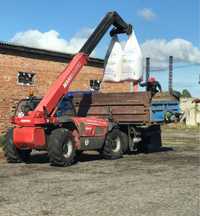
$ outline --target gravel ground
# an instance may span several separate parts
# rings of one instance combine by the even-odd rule
[[[55,215],[58,216],[88,216],[92,215],[99,216],[144,216],[196,216],[200,215],[200,196],[199,185],[200,181],[199,156],[200,148],[198,131],[195,132],[189,137],[188,132],[171,129],[164,132],[163,136],[165,144],[163,150],[159,153],[127,155],[119,160],[109,161],[103,160],[97,155],[85,154],[81,156],[80,162],[71,167],[61,168],[50,167],[48,163],[48,158],[45,154],[33,155],[31,164],[7,164],[4,159],[0,161],[0,215],[5,216],[37,216]]]

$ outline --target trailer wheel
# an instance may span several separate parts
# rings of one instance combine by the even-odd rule
[[[5,156],[7,160],[8,163],[18,163],[22,162],[22,160],[20,156],[19,150],[16,147],[13,142],[13,128],[9,128],[6,135],[6,142],[4,150],[5,152]]]
[[[59,128],[52,131],[50,137],[49,135],[48,149],[48,153],[51,165],[56,166],[68,166],[72,165],[75,161],[75,147],[74,149],[75,143],[74,138],[71,132],[64,128]]]
[[[143,133],[142,138],[142,144],[139,149],[139,151],[147,153],[157,152],[161,150],[160,149],[162,145],[161,137],[161,133],[160,126],[157,125],[149,127],[147,130],[146,129]],[[149,136],[148,134],[149,132]]]
[[[129,141],[128,140],[128,136],[125,132],[121,131],[119,132],[121,132],[122,144],[122,152],[124,153],[128,153],[129,151],[129,147],[128,143]]]
[[[122,157],[123,153],[122,134],[120,130],[118,129],[113,129],[112,131],[108,133],[105,139],[104,148],[103,146],[102,154],[105,159],[118,159]]]

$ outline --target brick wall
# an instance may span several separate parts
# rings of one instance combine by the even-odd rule
[[[23,57],[14,55],[10,55],[6,54],[0,54],[0,135],[9,125],[9,119],[12,114],[12,108],[18,100],[27,96],[32,89],[34,94],[38,96],[43,96],[50,85],[56,78],[59,74],[65,67],[67,63],[62,63],[57,61],[49,60],[44,60],[35,58],[27,57]],[[102,80],[102,75],[103,69],[93,66],[85,66],[81,72],[74,81],[71,86],[71,90],[89,90],[89,86],[90,80],[95,79]],[[33,86],[29,86],[21,85],[17,84],[17,75],[19,71],[22,72],[31,72],[35,73],[35,82]],[[101,91],[106,92],[116,92],[129,91],[129,83],[117,83],[113,84],[107,83],[103,83]]]

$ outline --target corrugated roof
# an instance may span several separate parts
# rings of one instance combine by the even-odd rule
[[[50,60],[54,61],[63,62],[69,62],[72,58],[74,56],[73,54],[65,53],[54,51],[49,50],[41,49],[19,45],[11,43],[4,42],[0,42],[0,53],[5,54],[15,55],[20,56],[27,57]],[[96,58],[89,58],[88,65],[98,67],[103,67],[104,62],[102,59]]]

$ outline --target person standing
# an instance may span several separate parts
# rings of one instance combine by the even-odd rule
[[[145,87],[145,86],[147,87],[147,91],[151,92],[151,96],[153,97],[157,92],[162,92],[162,88],[159,82],[153,77],[149,77],[148,81],[143,83],[139,83],[139,84],[141,87]]]

